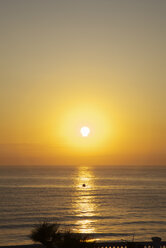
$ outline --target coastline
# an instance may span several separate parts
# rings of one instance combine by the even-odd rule
[[[109,248],[107,247],[114,248],[119,248],[117,247],[126,248],[160,248],[165,248],[166,246],[166,241],[161,241],[163,240],[159,237],[152,237],[152,240],[150,241],[132,242],[134,241],[126,242],[123,241],[119,242],[96,242],[94,247],[99,248]],[[16,245],[0,246],[0,248],[43,248],[45,247],[41,244],[28,244],[26,245]]]
[[[26,244],[24,245],[12,245],[0,246],[0,248],[40,248],[44,247],[40,244]]]

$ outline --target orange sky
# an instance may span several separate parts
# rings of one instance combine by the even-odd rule
[[[0,23],[1,41],[0,48],[1,56],[0,79],[1,84],[0,97],[0,165],[35,165],[84,164],[97,165],[126,164],[141,164],[166,165],[166,71],[166,51],[165,47],[166,41],[166,2],[161,0],[141,1],[124,0],[110,1],[89,0],[81,1],[49,1],[38,0],[34,1],[6,0],[0,2]],[[82,138],[80,132],[81,126],[89,126],[91,130],[90,137]]]

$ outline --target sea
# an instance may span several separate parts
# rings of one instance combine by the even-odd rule
[[[96,242],[105,241],[150,241],[152,237],[157,236],[162,238],[162,240],[166,240],[166,166],[96,166],[91,167],[85,166],[0,166],[0,246],[9,245],[30,244],[34,243],[28,238],[35,225],[43,222],[58,223],[62,231],[67,230],[78,233],[89,233]]]

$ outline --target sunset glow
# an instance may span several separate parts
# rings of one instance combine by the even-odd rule
[[[165,26],[166,22],[165,7],[165,1],[143,1],[91,1],[22,1],[0,1],[1,32],[2,36],[1,43],[1,63],[3,67],[1,71],[0,109],[1,113],[0,132],[0,165],[37,165],[92,164],[109,165],[113,164],[158,165],[166,165],[166,137],[165,133],[166,119],[165,94],[166,90],[165,77]]]
[[[166,69],[166,0],[81,0],[0,0],[0,7],[0,164],[0,248],[21,247],[34,248],[35,244],[45,248],[64,247],[130,247],[164,247],[166,234],[165,224],[166,216]]]

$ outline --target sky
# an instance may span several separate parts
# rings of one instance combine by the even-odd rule
[[[119,165],[166,165],[166,48],[166,0],[66,0],[0,0],[0,119],[0,165]],[[80,130],[81,126],[88,126],[91,130],[89,137],[81,137]]]

